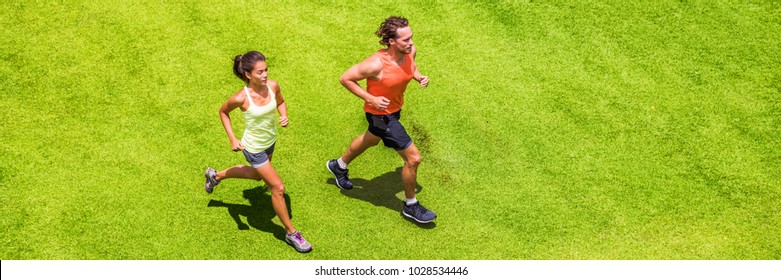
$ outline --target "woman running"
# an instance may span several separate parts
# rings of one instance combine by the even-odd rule
[[[270,163],[274,150],[277,132],[275,120],[276,114],[275,109],[280,113],[279,124],[284,127],[288,125],[287,108],[278,83],[273,80],[268,80],[268,70],[264,55],[256,51],[251,51],[235,57],[233,69],[235,75],[246,83],[244,87],[228,98],[219,110],[220,119],[231,143],[232,151],[242,151],[249,165],[237,165],[218,172],[210,167],[205,170],[205,189],[207,193],[212,193],[215,187],[223,180],[227,178],[241,178],[258,180],[263,180],[271,191],[271,200],[273,208],[286,230],[286,242],[293,246],[298,252],[308,252],[312,250],[311,244],[305,240],[300,231],[295,230],[287,211],[287,207],[284,197],[284,186],[278,174]],[[244,133],[240,141],[234,136],[229,113],[239,107],[246,118],[246,125]]]

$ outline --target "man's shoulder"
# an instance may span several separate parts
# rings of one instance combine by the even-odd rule
[[[363,60],[366,61],[372,61],[381,62],[384,55],[388,55],[382,50],[378,50],[370,55]]]
[[[361,63],[360,61],[361,68],[368,72],[379,72],[382,70],[383,64],[381,56],[381,54],[375,53],[365,58]]]

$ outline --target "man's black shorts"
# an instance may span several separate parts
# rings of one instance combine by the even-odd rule
[[[381,138],[385,146],[397,150],[404,150],[412,144],[412,140],[401,123],[399,122],[401,110],[388,115],[374,115],[366,112],[366,118],[369,124],[368,127],[368,131],[374,135]]]

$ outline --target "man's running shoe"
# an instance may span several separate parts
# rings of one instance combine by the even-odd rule
[[[349,190],[353,188],[353,183],[349,180],[348,173],[349,171],[346,169],[341,169],[338,164],[336,160],[329,160],[326,165],[327,168],[336,179],[336,183],[339,188],[343,190]]]
[[[419,203],[417,202],[409,206],[404,203],[402,214],[407,217],[412,219],[420,223],[428,223],[434,220],[438,216],[434,212],[427,209]]]

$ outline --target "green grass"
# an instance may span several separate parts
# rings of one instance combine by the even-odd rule
[[[0,145],[0,259],[781,259],[781,39],[781,5],[772,1],[608,1],[464,1],[364,2],[344,5],[341,1],[285,1],[273,4],[250,1],[191,1],[176,3],[89,1],[7,1],[0,4],[0,101],[2,141]],[[383,18],[395,14],[409,17],[419,52],[417,64],[432,79],[428,89],[409,86],[402,120],[425,157],[419,172],[419,199],[440,215],[434,227],[419,226],[399,217],[401,159],[390,149],[373,148],[350,165],[357,189],[344,193],[335,189],[323,162],[340,155],[351,139],[366,129],[360,100],[342,88],[337,79],[347,68],[380,48],[373,33]],[[285,183],[295,225],[316,247],[311,254],[298,254],[280,240],[282,229],[262,183],[244,180],[224,181],[211,196],[202,192],[204,166],[222,169],[245,162],[241,154],[232,152],[217,115],[218,106],[243,84],[231,74],[232,56],[255,48],[267,55],[271,78],[279,81],[288,104],[291,125],[280,130],[274,164]],[[233,114],[236,132],[244,130],[240,114]]]

